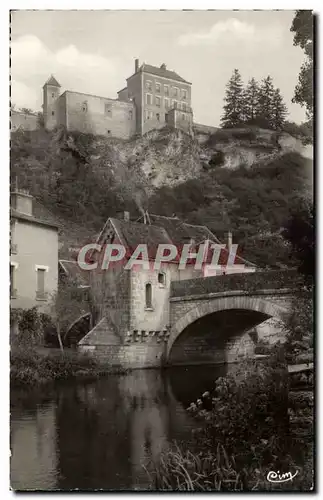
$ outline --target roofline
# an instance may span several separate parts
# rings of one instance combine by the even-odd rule
[[[119,93],[127,89],[128,88],[126,85],[125,87],[118,91],[116,92]]]
[[[19,212],[14,209],[10,209],[10,217],[23,220],[27,222],[45,226],[58,230],[59,228],[58,224],[52,223],[51,222],[40,219],[37,218],[31,215],[25,214]],[[12,211],[15,210],[15,212]]]
[[[76,91],[70,90],[66,90],[58,97],[60,98],[66,94],[68,93],[72,93],[81,95],[103,99],[115,102],[119,102],[124,104],[133,105],[132,101],[122,101],[117,98],[113,98],[102,96],[92,94],[84,93]]]
[[[139,71],[134,73],[129,77],[125,80],[127,81],[131,78],[138,74],[142,73],[146,73],[150,75],[165,79],[166,80],[179,82],[177,83],[185,83],[191,85],[192,85],[192,83],[185,80],[180,80],[172,78],[167,78],[169,77],[155,75],[154,73],[148,72],[150,71],[140,69]]]

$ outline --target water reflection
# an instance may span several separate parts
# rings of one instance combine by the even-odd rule
[[[12,395],[11,434],[11,487],[17,490],[36,489],[48,490],[57,489],[69,490],[77,488],[83,490],[99,489],[118,490],[147,489],[149,485],[147,473],[143,467],[158,459],[160,452],[168,447],[171,440],[184,441],[189,439],[195,423],[184,409],[203,392],[212,388],[215,378],[223,376],[227,367],[208,367],[178,368],[165,371],[139,370],[125,376],[113,376],[88,384],[72,384],[61,386],[55,390],[45,402],[36,396],[27,403],[16,403],[16,394]]]

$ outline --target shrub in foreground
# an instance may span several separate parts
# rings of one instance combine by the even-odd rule
[[[268,490],[310,490],[313,481],[311,467],[307,467],[310,450],[308,443],[304,441],[295,441],[292,436],[289,419],[288,376],[283,363],[279,362],[280,352],[262,364],[251,361],[244,362],[236,373],[216,380],[214,391],[205,393],[196,402],[191,404],[188,410],[200,424],[189,452],[183,447],[177,446],[163,455],[159,463],[155,464],[152,480],[155,489],[168,490],[192,490],[199,491],[210,490],[233,491]],[[267,472],[272,471],[294,471],[299,470],[298,478],[290,482],[275,484],[267,481]],[[302,471],[301,464],[306,464]]]

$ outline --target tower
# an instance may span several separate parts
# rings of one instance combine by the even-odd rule
[[[56,105],[59,94],[60,85],[52,74],[46,82],[43,87],[43,108],[44,120],[45,128],[49,129],[53,129],[58,123],[58,118],[57,114],[58,110]]]

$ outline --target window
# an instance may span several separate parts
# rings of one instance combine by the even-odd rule
[[[107,130],[108,135],[111,135],[111,130]]]
[[[186,100],[187,98],[187,90],[186,89],[182,89],[182,98]]]
[[[173,97],[178,97],[178,88],[177,87],[173,87]]]
[[[145,110],[145,116],[146,120],[152,119],[153,117],[153,112],[150,110]]]
[[[146,89],[151,91],[152,89],[152,82],[148,80],[146,82]]]
[[[181,115],[182,120],[185,121],[185,115],[183,112]]]
[[[186,111],[187,107],[186,109],[186,103],[182,102],[182,110],[185,111]]]
[[[132,120],[133,118],[133,112],[131,109],[129,112],[129,119]]]
[[[84,102],[82,105],[82,110],[83,112],[87,112],[88,111],[88,107],[87,102]]]
[[[45,284],[45,274],[48,269],[48,267],[44,266],[36,266],[37,279],[36,298],[37,299],[42,300],[46,299]]]
[[[158,113],[156,113],[156,118],[159,123],[160,120],[160,114]]]
[[[175,100],[172,101],[173,108],[177,109],[178,107],[178,102]]]
[[[155,103],[157,107],[160,107],[161,103],[161,101],[160,97],[156,96],[155,99]]]
[[[107,103],[105,103],[105,115],[111,117],[112,115],[112,108],[111,104]]]
[[[15,287],[15,270],[17,266],[13,263],[10,263],[10,298],[15,298],[17,297],[17,293]]]
[[[150,94],[146,94],[146,103],[147,105],[151,105],[152,103],[152,95]]]
[[[170,105],[169,103],[169,99],[167,98],[164,99],[165,105],[165,109],[169,109]]]
[[[164,287],[166,284],[166,276],[164,272],[159,272],[158,275],[158,282],[160,287]]]
[[[53,110],[51,114],[52,114],[52,115],[53,117],[55,113],[54,112]]]
[[[147,283],[145,287],[145,299],[146,309],[152,309],[152,285],[149,283]]]
[[[161,92],[161,86],[159,82],[156,82],[156,92],[159,93]]]
[[[169,94],[169,86],[168,85],[164,85],[164,92],[165,96],[168,96]]]
[[[55,96],[55,93],[52,93],[52,98],[56,97]]]

